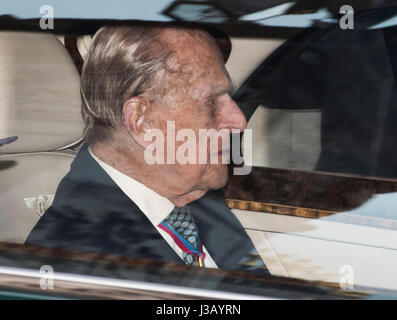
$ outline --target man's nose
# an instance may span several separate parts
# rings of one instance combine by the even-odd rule
[[[246,128],[247,124],[247,120],[241,110],[231,97],[228,94],[222,101],[218,115],[219,117],[219,129],[225,129],[225,128],[230,130],[235,129],[242,131]]]

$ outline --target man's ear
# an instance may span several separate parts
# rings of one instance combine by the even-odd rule
[[[150,121],[148,117],[149,115],[150,105],[148,101],[144,98],[140,96],[136,96],[129,99],[124,102],[122,110],[123,114],[123,121],[126,128],[130,134],[138,144],[145,148],[149,142],[144,141],[144,136],[147,130],[151,128]]]

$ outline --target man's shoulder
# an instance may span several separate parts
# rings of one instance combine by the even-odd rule
[[[81,148],[71,165],[70,170],[60,182],[57,188],[52,206],[46,211],[50,212],[54,211],[58,212],[73,211],[77,211],[83,214],[84,212],[88,213],[94,211],[98,211],[99,208],[103,208],[104,200],[108,201],[115,197],[120,197],[121,192],[117,186],[106,173],[89,154],[87,145],[84,144]],[[46,213],[44,216],[48,216]]]
[[[82,250],[86,247],[99,248],[105,249],[109,246],[116,245],[113,231],[118,230],[121,234],[124,229],[127,236],[139,224],[144,225],[141,212],[134,202],[130,200],[96,163],[89,155],[87,150],[82,149],[71,164],[71,169],[58,186],[53,203],[37,223],[29,235],[25,243],[43,246]]]

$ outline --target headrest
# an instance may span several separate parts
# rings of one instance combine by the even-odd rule
[[[0,139],[18,136],[18,140],[0,146],[0,154],[45,151],[55,150],[74,143],[82,137],[82,126],[80,90],[80,77],[72,60],[64,46],[53,34],[10,31],[0,31]]]
[[[252,72],[254,72],[257,67],[280,46],[287,40],[283,39],[252,38],[251,38],[232,38],[232,48],[231,55],[226,65],[226,67],[237,89]]]

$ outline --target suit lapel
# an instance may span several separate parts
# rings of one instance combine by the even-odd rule
[[[108,219],[112,219],[112,225],[119,225],[119,229],[125,227],[127,231],[123,232],[122,236],[117,234],[117,229],[104,226],[107,230],[102,231],[109,233],[109,236],[119,242],[113,247],[118,247],[123,248],[117,254],[128,256],[135,258],[143,258],[152,259],[170,262],[180,262],[182,261],[172,248],[168,244],[146,216],[136,205],[117,185],[112,179],[89,154],[88,147],[84,145],[72,165],[72,170],[73,174],[69,177],[81,186],[87,186],[87,191],[91,193],[91,198],[98,198],[98,190],[101,190],[101,200],[94,210],[89,211],[92,219],[97,221],[99,216]]]

